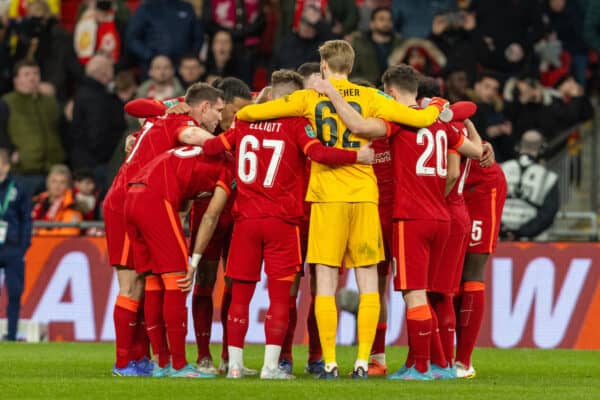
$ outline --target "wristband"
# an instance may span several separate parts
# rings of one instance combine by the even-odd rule
[[[198,265],[202,257],[202,254],[198,253],[193,253],[190,264],[193,268],[197,268]]]

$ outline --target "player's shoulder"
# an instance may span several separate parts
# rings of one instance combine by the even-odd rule
[[[186,114],[166,114],[166,115],[162,117],[158,117],[158,118],[162,118],[166,123],[175,124],[185,124],[191,126],[197,126],[196,122],[190,115]]]

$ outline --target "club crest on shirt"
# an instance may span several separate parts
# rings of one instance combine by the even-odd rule
[[[196,126],[196,123],[195,125],[194,121],[189,120],[188,122],[187,120],[187,125],[190,126]]]
[[[308,137],[312,138],[316,138],[317,137],[316,134],[311,125],[305,125],[305,131]]]

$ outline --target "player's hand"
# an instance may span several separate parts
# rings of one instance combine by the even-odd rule
[[[196,273],[196,268],[194,268],[190,265],[188,265],[188,269],[185,278],[184,278],[177,280],[178,287],[184,292],[186,292],[190,291],[193,285],[194,279],[194,277]]]
[[[374,151],[371,147],[371,142],[368,142],[361,147],[357,153],[357,163],[362,164],[373,164],[375,159],[375,155]]]
[[[186,114],[190,112],[191,108],[188,104],[184,102],[181,102],[167,109],[166,113],[169,114]]]
[[[127,136],[125,142],[125,153],[128,154],[130,153],[133,148],[136,138],[134,135],[131,134]]]
[[[482,157],[480,159],[480,165],[485,168],[491,167],[494,164],[495,160],[495,156],[493,148],[490,143],[486,142],[485,141],[482,145],[483,149]]]
[[[449,106],[448,100],[438,97],[434,97],[429,101],[428,106],[434,106],[439,110],[440,114],[439,119],[445,122],[448,122],[452,120],[453,114]]]
[[[320,77],[315,74],[313,74],[308,80],[306,84],[306,89],[315,89],[318,93],[328,95],[331,91],[335,89],[331,83],[326,79]]]

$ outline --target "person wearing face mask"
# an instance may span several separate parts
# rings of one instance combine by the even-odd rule
[[[523,134],[519,147],[519,157],[500,164],[506,177],[508,187],[507,196],[502,215],[501,224],[501,235],[510,240],[530,240],[536,238],[552,225],[559,208],[559,199],[558,176],[555,172],[548,170],[539,160],[544,144],[543,134],[536,130],[529,130]]]
[[[82,82],[74,98],[73,111],[73,120],[70,128],[68,153],[71,166],[76,169],[87,168],[94,170],[98,184],[101,190],[106,188],[106,167],[126,127],[123,110],[123,104],[116,94],[109,91],[109,86],[113,80],[113,64],[111,59],[103,55],[95,55],[86,65],[86,77]]]
[[[72,44],[72,38],[60,25],[47,2],[42,0],[33,0],[28,3],[26,14],[20,21],[12,20],[5,38],[8,42],[12,60],[33,59],[40,67],[41,77],[40,92],[50,96],[56,96],[60,103],[64,103],[72,94],[72,90],[75,84],[82,78],[83,70],[76,57]]]
[[[355,63],[352,73],[352,77],[359,77],[367,80],[375,84],[379,84],[381,74],[388,68],[388,59],[394,50],[400,47],[402,43],[402,39],[400,35],[394,32],[393,27],[392,14],[390,9],[386,7],[381,7],[373,10],[369,26],[369,32],[358,32],[353,35],[351,43],[356,53]]]

